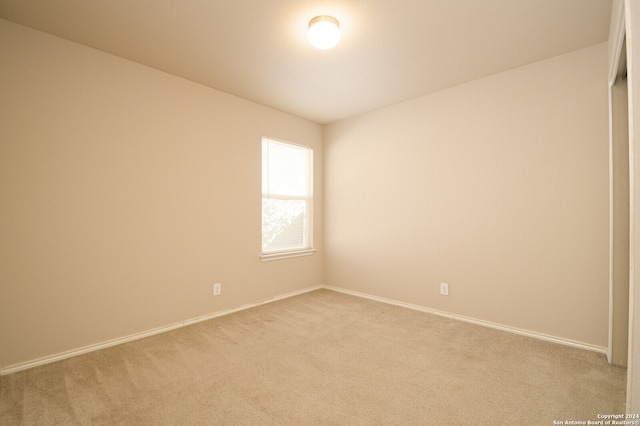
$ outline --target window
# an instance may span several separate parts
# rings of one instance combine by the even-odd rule
[[[271,260],[279,258],[312,254],[312,179],[313,152],[311,148],[264,138],[262,142],[262,260]]]

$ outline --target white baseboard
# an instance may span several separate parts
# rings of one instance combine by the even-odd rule
[[[596,352],[607,355],[607,348],[572,340],[535,332],[527,330],[486,321],[446,312],[385,298],[350,290],[325,285],[323,288],[334,291],[372,300],[384,303],[432,314],[482,326],[538,339],[564,345]]]
[[[21,363],[11,365],[0,370],[0,376],[9,374],[46,364],[118,345],[162,333],[186,326],[194,324],[237,312],[270,303],[323,288],[323,286],[315,286],[277,296],[253,303],[243,305],[236,308],[220,311],[165,326],[115,339],[52,355]]]
[[[9,374],[91,352],[107,348],[169,331],[248,309],[324,288],[329,290],[338,292],[410,309],[433,314],[495,329],[569,346],[601,353],[606,355],[607,348],[521,329],[441,311],[421,306],[336,287],[319,285],[277,296],[260,301],[190,319],[169,325],[107,341],[17,364],[12,365],[0,370],[0,376]]]

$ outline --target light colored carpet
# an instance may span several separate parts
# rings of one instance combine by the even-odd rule
[[[604,355],[558,345],[330,291],[319,290],[152,337],[1,377],[0,382],[0,425],[89,425],[549,425],[555,420],[597,420],[597,414],[624,413],[626,369],[608,365]]]

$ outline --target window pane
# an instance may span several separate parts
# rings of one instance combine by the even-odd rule
[[[312,178],[312,164],[313,152],[311,148],[263,138],[262,145],[262,252],[267,253],[295,251],[310,249],[312,243],[311,228],[312,216],[311,207],[313,203],[311,186]]]
[[[306,196],[308,191],[308,148],[294,146],[265,140],[262,149],[262,190],[263,194],[272,194],[302,196]]]
[[[262,198],[262,246],[263,252],[274,251],[289,249],[307,248],[308,241],[306,241],[307,229],[307,204],[306,200],[285,200]]]

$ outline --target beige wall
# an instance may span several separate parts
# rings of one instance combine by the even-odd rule
[[[0,268],[0,368],[115,339],[323,283],[598,346],[606,346],[608,310],[608,211],[606,45],[595,46],[326,126],[323,152],[321,126],[131,62],[0,20]],[[315,228],[316,256],[260,263],[260,137],[265,135],[315,147]],[[440,281],[450,283],[449,297],[437,295]],[[222,282],[222,297],[211,296],[213,282]],[[327,245],[323,248],[323,221]]]
[[[0,20],[0,275],[0,368],[160,327],[323,283],[322,234],[322,127],[318,125],[116,57]],[[259,260],[261,248],[261,135],[313,146],[315,150],[315,241],[319,251],[314,256],[263,263]],[[222,282],[222,297],[212,297],[212,283]]]
[[[325,126],[325,284],[605,348],[608,337],[608,161],[607,45],[601,44]],[[448,282],[450,296],[439,296],[439,282]]]

